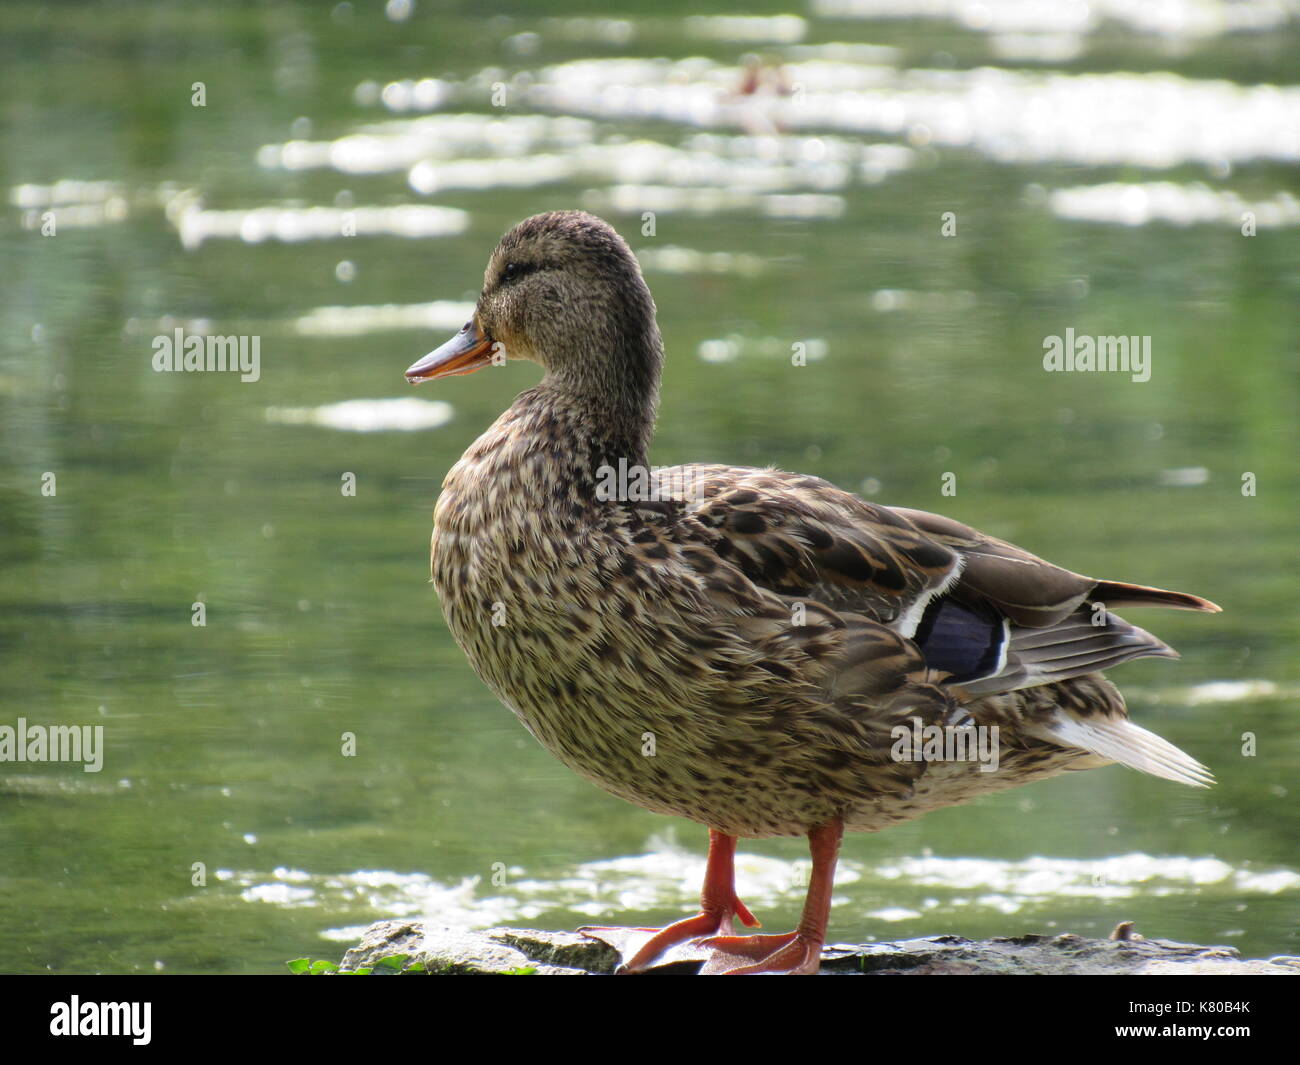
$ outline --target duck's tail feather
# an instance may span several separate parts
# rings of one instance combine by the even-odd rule
[[[1053,716],[1029,726],[1026,731],[1038,738],[1060,745],[1086,750],[1110,761],[1159,777],[1197,787],[1209,787],[1215,782],[1211,771],[1186,753],[1154,733],[1135,724],[1126,717],[1101,717],[1083,720],[1058,710]]]
[[[1117,581],[1099,581],[1089,596],[1092,601],[1104,603],[1107,609],[1132,606],[1139,607],[1161,607],[1217,613],[1222,609],[1215,603],[1195,595]]]

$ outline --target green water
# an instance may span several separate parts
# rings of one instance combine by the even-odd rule
[[[665,922],[686,909],[696,888],[681,852],[702,853],[706,833],[608,798],[552,761],[479,683],[448,636],[426,577],[430,513],[443,473],[537,370],[525,363],[420,389],[455,408],[451,422],[432,431],[359,433],[268,421],[267,409],[408,396],[401,371],[445,336],[414,329],[319,337],[296,334],[291,320],[317,307],[472,299],[495,238],[521,216],[583,202],[592,182],[445,191],[421,201],[398,172],[368,176],[259,169],[255,154],[305,116],[320,141],[390,116],[353,100],[358,82],[533,69],[580,56],[708,56],[728,65],[753,46],[685,37],[666,21],[624,46],[556,40],[524,3],[491,15],[422,3],[410,22],[394,24],[368,3],[340,23],[326,5],[14,5],[0,11],[3,187],[70,179],[120,182],[130,206],[125,220],[39,235],[10,203],[0,213],[0,723],[103,725],[103,771],[65,764],[0,764],[0,972],[276,972],[285,958],[339,953],[321,934],[401,912],[479,923]],[[1148,935],[1236,945],[1249,954],[1300,953],[1297,553],[1300,256],[1294,227],[1243,237],[1233,225],[1125,226],[1067,221],[1027,202],[1025,190],[1118,181],[1207,181],[1247,197],[1300,192],[1295,170],[1275,161],[1242,162],[1218,180],[1193,163],[1167,170],[993,161],[973,149],[927,148],[908,172],[838,190],[845,212],[835,220],[770,218],[751,210],[659,215],[655,237],[640,237],[640,213],[605,212],[638,250],[669,244],[757,257],[760,275],[648,272],[669,354],[654,461],[771,464],[819,474],[887,503],[941,511],[1082,572],[1192,591],[1221,603],[1222,616],[1145,612],[1138,618],[1185,655],[1116,669],[1135,718],[1213,767],[1219,786],[1204,793],[1114,767],[1030,786],[847,844],[831,936],[851,941],[945,932],[977,936],[1052,930],[1101,935],[1126,918]],[[292,244],[215,239],[186,251],[155,201],[164,182],[198,190],[208,208],[333,204],[344,189],[360,204],[436,203],[469,211],[469,229],[449,238],[352,237]],[[1067,71],[1172,70],[1185,77],[1294,84],[1300,35],[1294,24],[1273,34],[1215,39],[1180,54],[1111,29]],[[261,378],[152,372],[150,342],[164,318],[261,338]],[[806,40],[894,44],[905,66],[990,64],[983,40],[945,24],[810,21]],[[1042,338],[1065,331],[1151,335],[1153,378],[1043,372]],[[797,920],[799,841],[745,842],[768,929]],[[597,133],[679,143],[692,132],[662,120],[602,121]],[[649,852],[661,890],[646,897],[608,861]],[[827,355],[800,368],[763,348],[820,338]],[[948,860],[931,879],[897,867],[921,855],[986,861],[986,876]],[[1106,860],[1139,853],[1163,860],[1153,876],[1117,877]],[[1035,856],[1059,863],[1040,885],[999,883]],[[734,334],[747,339],[733,361],[702,361],[701,343]],[[540,27],[538,50],[521,56],[502,42]],[[881,289],[936,295],[890,311]],[[937,235],[943,211],[960,219],[956,239]],[[492,114],[484,97],[444,108]],[[192,82],[206,82],[207,107],[191,107]]]

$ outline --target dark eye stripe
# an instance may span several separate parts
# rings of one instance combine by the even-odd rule
[[[504,268],[501,277],[502,283],[513,282],[530,273],[540,269],[539,264],[522,262],[508,262]]]

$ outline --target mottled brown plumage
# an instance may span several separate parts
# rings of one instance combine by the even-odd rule
[[[628,961],[637,970],[679,942],[700,938],[715,950],[714,971],[816,971],[840,829],[870,831],[1054,773],[1117,762],[1186,783],[1207,783],[1208,771],[1178,749],[1128,721],[1123,699],[1098,670],[1144,655],[1174,656],[1166,644],[1108,612],[1116,604],[1218,610],[1195,596],[1082,577],[942,516],[871,504],[816,477],[708,464],[650,471],[647,465],[663,354],[652,300],[629,248],[606,223],[579,211],[531,217],[507,233],[490,259],[474,318],[454,339],[407,371],[412,381],[471,371],[500,356],[534,360],[546,371],[449,471],[435,512],[431,572],[450,630],[482,679],[550,752],[597,786],[650,810],[691,818],[711,828],[712,850],[701,915],[662,931]],[[781,937],[730,937],[732,916],[748,917],[730,885],[733,838],[807,834],[814,841],[814,882],[799,933]],[[997,769],[989,773],[973,760],[900,759],[894,729],[918,724],[964,730],[997,725]]]

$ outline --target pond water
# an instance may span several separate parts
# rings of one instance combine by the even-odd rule
[[[443,473],[537,371],[528,363],[409,391],[401,372],[464,322],[499,233],[532,212],[579,205],[603,214],[630,240],[655,294],[669,356],[654,461],[768,464],[819,474],[881,502],[940,511],[1081,572],[1196,592],[1223,605],[1222,615],[1134,614],[1185,656],[1115,669],[1134,717],[1212,767],[1219,783],[1203,792],[1112,767],[1021,788],[845,844],[830,935],[839,940],[1066,931],[1099,936],[1129,918],[1148,936],[1234,945],[1251,955],[1300,954],[1298,446],[1300,287],[1300,28],[1294,3],[925,4],[926,19],[889,0],[754,3],[742,18],[721,2],[579,4],[543,16],[529,5],[8,3],[0,14],[3,95],[0,328],[0,726],[102,725],[102,765],[0,762],[0,972],[278,972],[287,958],[335,956],[360,925],[405,914],[457,925],[663,923],[693,907],[706,832],[609,798],[556,763],[485,690],[449,637],[426,577],[430,514]],[[797,920],[808,866],[800,840],[742,842],[739,892],[771,930]],[[1044,337],[1149,336],[1151,360],[1142,373],[1045,372]],[[157,372],[156,337],[257,337],[242,372]]]

